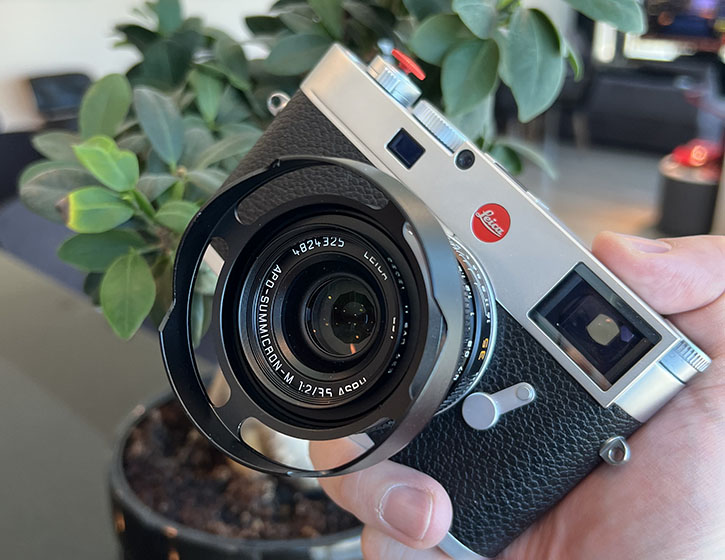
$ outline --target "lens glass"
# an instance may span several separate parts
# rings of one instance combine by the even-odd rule
[[[350,357],[365,349],[371,340],[376,329],[378,315],[371,291],[360,279],[344,276],[326,280],[312,294],[307,302],[305,315],[307,332],[319,349],[333,357],[344,358]]]

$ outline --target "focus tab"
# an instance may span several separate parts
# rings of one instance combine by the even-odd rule
[[[413,59],[398,49],[393,49],[391,54],[398,62],[399,68],[406,74],[411,74],[419,80],[423,81],[426,77],[425,73]]]

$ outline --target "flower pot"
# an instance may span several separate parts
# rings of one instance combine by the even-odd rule
[[[170,394],[154,401],[148,406],[137,406],[122,427],[121,435],[115,450],[110,471],[110,489],[114,527],[121,546],[123,560],[341,560],[358,560],[362,558],[359,541],[361,527],[357,525],[349,529],[331,534],[312,537],[274,540],[231,538],[187,526],[155,511],[145,503],[133,489],[128,478],[124,459],[127,447],[143,422],[147,420],[154,410],[162,410],[174,402]]]

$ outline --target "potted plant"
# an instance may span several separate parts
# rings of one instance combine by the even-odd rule
[[[531,120],[551,106],[561,90],[569,66],[576,76],[582,69],[577,54],[543,10],[524,7],[518,0],[278,0],[269,14],[245,18],[254,43],[268,55],[249,61],[242,46],[220,30],[206,27],[199,18],[184,18],[179,0],[155,0],[138,11],[146,23],[118,25],[122,43],[136,47],[141,60],[124,75],[113,74],[100,79],[86,93],[80,111],[78,132],[50,131],[35,136],[34,147],[46,158],[29,166],[19,178],[20,196],[28,207],[50,220],[62,221],[75,233],[57,250],[60,258],[87,273],[83,291],[100,307],[114,333],[126,340],[148,319],[158,325],[171,301],[171,272],[177,243],[189,220],[255,142],[271,119],[266,99],[277,90],[292,94],[305,74],[334,41],[340,41],[365,60],[394,45],[416,55],[429,76],[422,85],[425,97],[440,105],[470,138],[516,173],[525,158],[545,166],[539,155],[525,144],[497,136],[494,118],[496,91],[505,85],[512,91],[522,123]],[[313,553],[343,559],[340,543],[360,529],[356,521],[336,510],[321,494],[230,465],[195,432],[177,406],[167,400],[137,409],[119,444],[111,476],[116,529],[122,536],[127,558],[307,558]],[[645,20],[637,0],[566,0],[574,9],[630,32],[643,32]],[[200,341],[210,321],[212,291],[207,281],[196,284],[192,325],[195,342]]]

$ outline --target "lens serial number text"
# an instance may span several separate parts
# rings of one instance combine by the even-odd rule
[[[292,248],[292,253],[296,256],[312,251],[317,248],[322,248],[333,247],[342,248],[346,245],[344,239],[336,236],[323,236],[321,237],[316,237],[307,239],[301,242]]]

